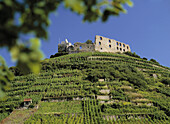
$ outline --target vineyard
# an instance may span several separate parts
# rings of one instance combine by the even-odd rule
[[[59,123],[63,124],[67,123],[82,124],[114,124],[112,123],[125,124],[143,124],[162,123],[166,124],[170,123],[170,87],[169,89],[170,81],[170,68],[161,65],[138,57],[134,57],[123,54],[101,53],[96,52],[92,53],[83,53],[71,54],[49,59],[46,59],[41,62],[41,72],[38,74],[32,74],[20,76],[15,76],[15,79],[11,83],[11,88],[6,92],[6,97],[0,100],[0,121],[5,121],[5,117],[10,118],[11,114],[14,110],[21,111],[24,109],[35,110],[23,123]],[[33,102],[27,107],[24,106],[24,99],[31,98]]]
[[[26,124],[35,123],[40,124],[45,123],[56,123],[67,124],[65,123],[74,124],[123,124],[121,123],[128,124],[139,124],[154,124],[152,123],[161,124],[167,124],[169,123],[168,119],[164,117],[160,118],[155,116],[152,115],[154,114],[144,114],[140,113],[130,114],[122,114],[111,116],[106,116],[102,114],[101,107],[98,102],[99,101],[95,100],[89,99],[90,100],[86,100],[82,101],[83,113],[79,113],[69,114],[68,113],[56,115],[55,113],[37,114],[37,113],[30,117],[25,123]]]

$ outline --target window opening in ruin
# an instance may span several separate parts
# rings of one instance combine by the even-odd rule
[[[111,45],[109,45],[109,48],[111,48]]]
[[[102,40],[102,37],[100,37],[100,40]]]
[[[101,45],[101,42],[99,42],[99,45]]]
[[[109,40],[109,43],[111,43],[111,40]]]
[[[118,45],[118,41],[116,44]]]
[[[123,47],[125,47],[125,44],[123,44]]]
[[[122,51],[122,48],[120,48],[120,51]]]
[[[129,49],[128,45],[127,48],[128,49]]]
[[[122,50],[125,52],[125,49]]]
[[[117,49],[118,50],[119,50],[118,46]]]
[[[82,46],[80,46],[80,49],[82,49]]]
[[[101,49],[102,51],[102,48]]]
[[[121,46],[121,43],[118,45]]]

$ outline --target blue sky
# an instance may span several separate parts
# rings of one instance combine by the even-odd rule
[[[89,23],[88,22],[82,23],[82,16],[80,16],[63,7],[62,4],[58,9],[58,10],[50,15],[51,25],[47,30],[49,31],[49,37],[48,41],[42,42],[41,48],[45,55],[45,58],[49,58],[53,54],[57,53],[57,44],[61,41],[65,40],[67,38],[69,42],[73,43],[78,42],[84,42],[89,39],[94,42],[95,35],[99,35],[120,41],[130,45],[132,52],[135,52],[142,57],[147,57],[145,58],[151,59],[152,58],[156,60],[162,65],[170,67],[170,8],[170,0],[131,0],[134,2],[134,6],[132,8],[126,7],[129,13],[125,14],[122,14],[118,17],[110,17],[108,21],[104,23],[99,20],[97,22]],[[0,53],[5,59],[7,62],[7,66],[12,66],[16,64],[11,61],[10,55],[5,48],[1,48]]]

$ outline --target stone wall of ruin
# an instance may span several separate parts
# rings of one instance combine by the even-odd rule
[[[130,46],[127,44],[117,41],[113,39],[111,39],[97,35],[96,34],[95,41],[93,44],[82,43],[78,42],[73,44],[75,45],[68,45],[72,43],[67,42],[69,43],[66,43],[65,41],[60,44],[58,44],[58,52],[69,52],[69,54],[73,53],[86,52],[91,52],[95,51],[104,52],[112,52],[110,53],[121,52],[119,53],[127,52],[127,51],[131,52]]]
[[[129,45],[115,40],[113,39],[111,39],[97,35],[96,34],[95,40],[95,44],[94,42],[95,46],[95,51],[104,52],[114,52],[112,53],[119,52],[121,53],[129,51],[130,52],[131,50]]]
[[[76,51],[79,50],[77,51],[88,52],[93,52],[95,48],[94,44],[91,44],[81,43],[78,42],[74,44],[74,50]]]

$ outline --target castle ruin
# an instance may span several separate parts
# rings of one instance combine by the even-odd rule
[[[96,51],[103,52],[108,52],[112,53],[121,52],[119,53],[127,52],[131,52],[130,46],[127,44],[117,41],[116,40],[107,38],[102,36],[96,35],[95,38],[95,42],[91,44],[77,42],[72,45],[73,44],[69,43],[67,39],[66,40],[61,42],[61,44],[58,44],[58,52],[68,52],[69,54],[73,53],[86,52],[92,52]]]

